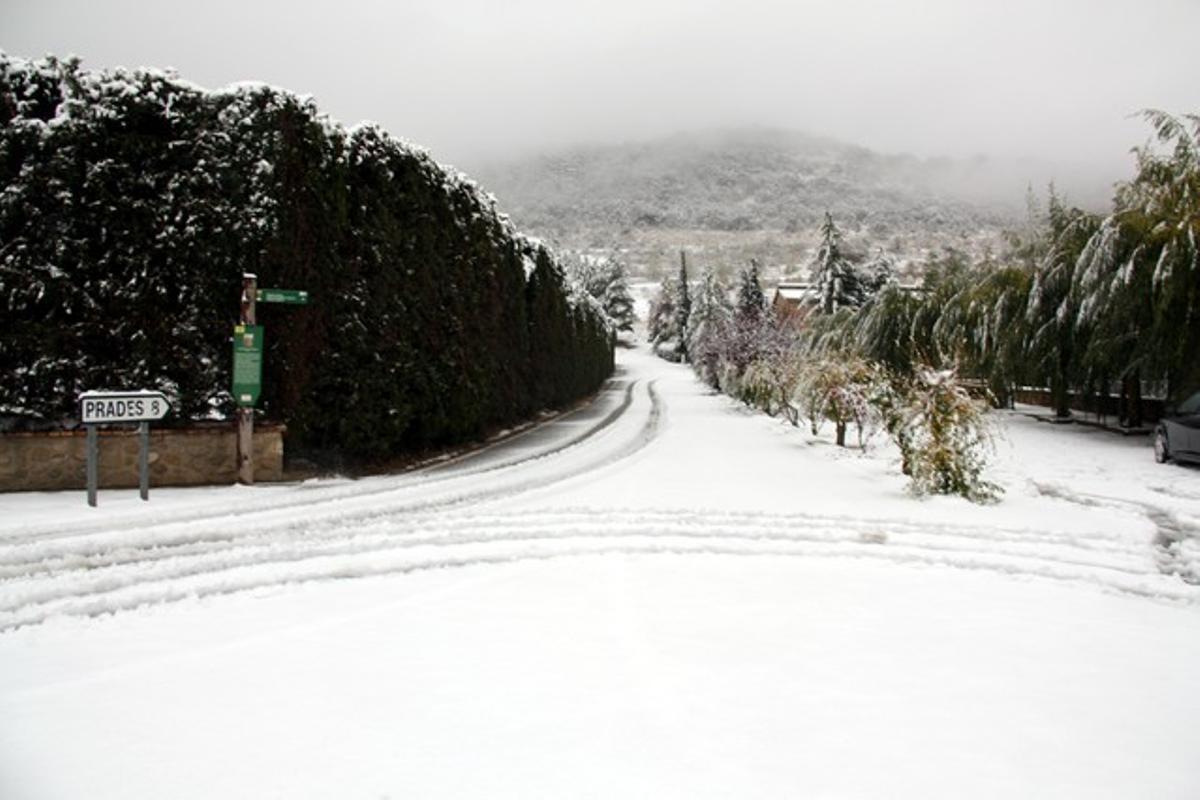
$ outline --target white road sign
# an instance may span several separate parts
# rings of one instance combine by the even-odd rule
[[[139,422],[155,420],[163,418],[171,408],[163,393],[151,391],[133,391],[131,392],[85,392],[79,396],[81,421],[85,424],[121,422]]]

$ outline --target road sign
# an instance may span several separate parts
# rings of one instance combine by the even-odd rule
[[[87,502],[92,507],[97,506],[99,445],[97,423],[139,423],[139,485],[140,495],[143,500],[149,500],[149,421],[161,419],[169,412],[170,406],[165,395],[155,391],[88,391],[79,396],[80,418],[87,430],[86,453]]]
[[[133,391],[131,392],[85,392],[79,396],[81,422],[86,424],[130,422],[141,422],[161,419],[169,412],[170,406],[165,396],[161,392],[149,391]]]
[[[256,298],[258,302],[273,303],[300,304],[308,304],[308,292],[304,290],[274,289],[258,289]]]
[[[237,405],[244,408],[254,407],[260,395],[262,379],[263,327],[258,325],[238,325],[234,327],[233,369],[232,394]]]

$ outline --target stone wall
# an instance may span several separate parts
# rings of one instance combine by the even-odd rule
[[[82,430],[0,434],[0,491],[48,491],[86,488],[86,432]],[[215,424],[183,429],[150,428],[150,486],[170,486],[226,484],[236,482],[236,426],[232,424]],[[99,432],[99,488],[137,488],[139,439],[135,428],[116,428]],[[283,436],[286,426],[258,424],[254,432],[255,481],[281,480],[283,471]]]

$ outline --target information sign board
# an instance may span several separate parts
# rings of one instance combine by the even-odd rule
[[[241,407],[253,407],[257,402],[261,393],[263,349],[263,327],[258,325],[236,325],[234,330],[232,394],[237,405]]]

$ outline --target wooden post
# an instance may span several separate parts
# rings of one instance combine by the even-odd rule
[[[253,407],[238,407],[238,429],[237,440],[238,462],[238,482],[250,486],[254,481],[253,446]],[[255,274],[243,274],[243,290],[241,300],[241,313],[240,322],[244,325],[256,325],[256,311],[257,279]]]

